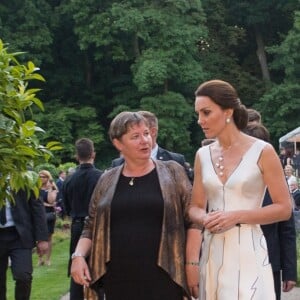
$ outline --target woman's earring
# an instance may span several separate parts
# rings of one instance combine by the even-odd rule
[[[230,117],[226,118],[226,123],[229,124],[230,122],[230,118],[228,118]]]

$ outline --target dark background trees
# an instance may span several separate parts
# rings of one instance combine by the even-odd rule
[[[278,147],[278,137],[299,125],[300,102],[299,71],[299,0],[226,1],[222,0],[175,0],[163,1],[133,0],[129,1],[65,0],[3,0],[0,4],[0,37],[12,51],[25,51],[24,60],[29,58],[38,66],[46,81],[38,86],[43,90],[39,95],[45,105],[45,114],[37,112],[36,118],[41,127],[48,131],[40,140],[60,140],[65,148],[55,155],[55,164],[73,160],[73,144],[78,137],[87,136],[95,141],[97,152],[97,165],[106,168],[117,154],[108,139],[107,130],[110,122],[115,114],[124,109],[147,109],[156,113],[159,119],[159,143],[168,149],[184,153],[191,163],[203,136],[197,125],[193,110],[194,89],[204,80],[218,78],[230,81],[237,89],[244,104],[259,109],[271,133],[274,145]]]

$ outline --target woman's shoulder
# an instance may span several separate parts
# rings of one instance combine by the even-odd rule
[[[268,142],[258,139],[256,139],[256,141],[253,146],[256,149],[259,156],[259,160],[262,162],[269,162],[280,161],[277,153],[273,145]]]
[[[208,145],[202,146],[197,150],[196,154],[196,158],[197,156],[199,157],[210,155],[210,152],[213,151],[214,151],[214,145],[212,144]]]
[[[183,166],[177,162],[173,160],[164,161],[162,160],[156,160],[155,163],[157,172],[164,175],[164,176],[168,176],[171,174],[178,174],[180,177],[182,173],[186,174]]]
[[[155,161],[157,173],[162,177],[168,177],[172,176],[172,178],[174,177],[182,178],[182,177],[187,175],[185,170],[183,166],[177,162],[173,160],[164,161],[160,160],[157,160]]]
[[[173,160],[166,160],[168,161],[160,160],[156,160],[155,162],[158,167],[161,168],[167,168],[171,169],[170,168],[174,169],[179,168],[179,169],[183,168],[182,165],[180,165],[177,161]]]
[[[122,170],[123,166],[124,165],[119,165],[121,166],[118,166],[107,169],[103,172],[98,180],[97,185],[99,186],[103,185],[103,181],[105,185],[106,184],[109,182],[113,181],[117,176],[118,178]]]
[[[255,146],[265,152],[275,152],[275,149],[274,148],[270,143],[260,139],[256,138],[254,138],[255,140],[253,144]]]

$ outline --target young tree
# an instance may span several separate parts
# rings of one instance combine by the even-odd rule
[[[32,170],[36,164],[48,160],[52,154],[51,150],[60,149],[59,144],[55,142],[50,142],[45,146],[40,144],[36,134],[43,131],[32,118],[31,107],[36,106],[43,111],[43,105],[36,95],[39,89],[30,88],[28,83],[32,80],[44,80],[42,76],[37,73],[38,69],[30,60],[26,65],[20,64],[17,59],[18,53],[9,53],[0,39],[0,206],[2,206],[5,199],[13,200],[11,191],[16,191],[23,189],[34,192],[37,197],[39,193],[39,181],[38,174]]]

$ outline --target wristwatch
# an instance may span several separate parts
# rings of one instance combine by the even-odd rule
[[[85,258],[85,254],[84,256],[83,254],[78,252],[74,252],[71,256],[71,258],[72,260],[77,257],[81,257]]]

